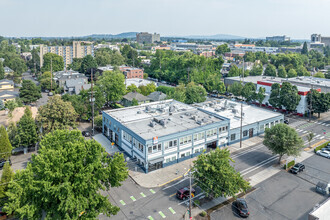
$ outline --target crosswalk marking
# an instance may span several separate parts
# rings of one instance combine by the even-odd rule
[[[162,218],[166,218],[165,214],[161,211],[158,212]]]
[[[142,191],[140,194],[142,197],[146,197],[146,196]]]
[[[154,220],[154,218],[150,216],[148,216],[148,219],[150,220]]]
[[[130,198],[133,200],[131,201],[136,201],[135,197],[134,196],[130,196]]]
[[[176,212],[172,209],[174,208],[169,207],[168,209],[170,210],[172,214],[176,214]]]
[[[307,131],[303,131],[302,133],[307,133]]]
[[[152,189],[150,189],[150,192],[154,194],[155,194],[155,191]]]
[[[122,205],[126,205],[126,203],[122,200],[120,200],[120,202]]]

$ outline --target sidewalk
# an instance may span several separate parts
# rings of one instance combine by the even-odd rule
[[[129,172],[130,177],[139,185],[143,187],[148,188],[160,187],[166,184],[184,177],[184,175],[188,172],[189,168],[193,165],[193,161],[197,159],[196,157],[174,164],[170,166],[153,171],[149,173],[138,172],[131,170]],[[246,140],[242,142],[242,148],[240,148],[240,142],[231,145],[225,148],[229,150],[232,153],[236,151],[262,143],[262,136],[256,136]]]

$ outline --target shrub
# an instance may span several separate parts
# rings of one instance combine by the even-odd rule
[[[200,213],[200,216],[205,217],[206,216],[206,212],[204,211]]]
[[[197,200],[194,200],[194,205],[196,206],[200,206],[200,202],[197,198]]]
[[[293,160],[291,161],[287,164],[287,168],[285,163],[284,168],[285,169],[289,168],[295,165],[295,161]]]
[[[329,141],[327,142],[326,142],[323,144],[315,148],[314,150],[315,154],[318,150],[320,150],[329,144],[327,143],[330,143],[330,141]]]

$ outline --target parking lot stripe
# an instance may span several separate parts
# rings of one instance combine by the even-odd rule
[[[142,191],[140,194],[142,197],[146,197],[146,196]]]
[[[120,200],[120,202],[122,205],[126,205],[126,203],[122,200]]]
[[[162,211],[157,212],[159,213],[162,218],[166,218],[166,217]]]
[[[154,194],[155,194],[155,191],[152,189],[150,189],[150,192]]]
[[[172,214],[176,214],[176,213],[173,209],[172,207],[167,208],[170,210]]]
[[[148,216],[148,219],[150,220],[154,220],[154,218],[150,216]]]
[[[130,196],[130,197],[133,201],[137,201],[136,200],[134,196]]]

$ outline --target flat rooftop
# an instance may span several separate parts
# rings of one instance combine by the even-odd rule
[[[147,85],[151,83],[154,83],[157,88],[157,83],[153,81],[144,79],[136,78],[129,78],[131,79],[126,79],[126,87],[127,87],[133,84],[137,86],[138,87],[142,85],[146,86]]]
[[[260,75],[262,76],[252,76],[244,77],[244,83],[251,82],[255,84],[257,84],[258,81],[268,81],[274,83],[280,83],[286,79],[284,78],[276,77],[264,76]],[[228,77],[225,79],[231,80],[241,81],[241,77],[239,76],[235,77]],[[243,77],[242,80],[243,82]]]
[[[297,83],[302,83],[312,85],[318,87],[323,86],[321,87],[326,87],[330,88],[330,79],[318,78],[307,76],[303,76],[301,77],[289,78],[288,81],[294,84]]]
[[[166,100],[164,101],[154,102],[126,108],[104,111],[104,113],[112,117],[137,134],[141,137],[146,140],[152,139],[154,137],[160,137],[185,131],[206,125],[227,120],[220,116],[208,114],[192,106],[173,100]]]
[[[325,220],[329,218],[330,214],[330,208],[329,210],[330,204],[330,198],[325,201],[319,206],[315,208],[311,213],[310,211],[310,215],[311,215],[321,220]]]
[[[201,103],[195,104],[195,106],[205,110],[219,115],[230,119],[230,129],[234,129],[240,127],[241,119],[241,103],[232,101],[225,99],[213,99],[215,100],[208,101]],[[265,120],[276,117],[282,115],[281,113],[275,112],[254,106],[250,105],[243,104],[243,126],[244,126]]]

